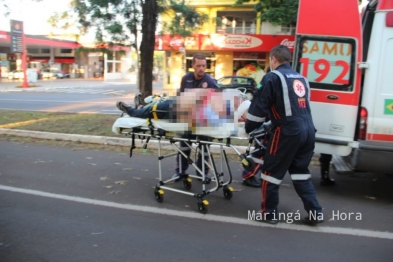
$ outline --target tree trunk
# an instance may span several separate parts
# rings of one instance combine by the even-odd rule
[[[140,50],[141,69],[139,73],[140,78],[139,79],[140,92],[142,93],[142,98],[145,98],[147,96],[152,95],[152,84],[153,76],[152,78],[153,66],[154,55],[155,39],[155,35],[158,13],[158,7],[157,0],[143,0],[142,3],[142,9],[143,17],[142,24],[143,32]]]

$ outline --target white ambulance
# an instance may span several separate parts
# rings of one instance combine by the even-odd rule
[[[335,155],[334,161],[337,171],[345,171],[352,170],[393,174],[393,0],[372,0],[360,15],[357,0],[332,0],[326,1],[300,0],[297,27],[293,67],[310,81],[311,91],[311,108],[317,131],[316,144],[316,152]]]

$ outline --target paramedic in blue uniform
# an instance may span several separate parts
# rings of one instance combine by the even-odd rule
[[[264,164],[262,168],[262,212],[260,221],[273,224],[278,223],[279,186],[288,170],[296,191],[302,201],[307,212],[306,223],[314,225],[323,221],[322,209],[316,198],[316,194],[308,167],[313,154],[315,143],[315,128],[312,119],[309,100],[310,92],[308,81],[290,67],[291,54],[287,46],[279,45],[270,50],[270,66],[272,71],[265,76],[262,83],[263,88],[259,95],[253,99],[248,112],[245,127],[247,134],[260,126],[268,115],[272,122],[272,129],[268,144],[267,151],[264,157]]]
[[[202,88],[215,88],[216,81],[209,75],[205,73],[206,68],[207,64],[206,58],[202,53],[198,53],[193,56],[192,63],[193,72],[185,73],[187,74],[182,77],[179,93],[185,92],[187,89]],[[176,159],[175,173],[176,174],[172,177],[178,180],[180,179],[179,174],[184,174],[189,166],[188,162],[184,156],[179,153]],[[188,148],[185,142],[180,142],[180,146],[183,152],[189,157],[191,152],[190,148]],[[195,140],[196,136],[185,134],[181,137]],[[197,162],[197,166],[201,169],[202,165],[202,159],[198,156]],[[209,171],[208,167],[205,164],[205,176]],[[198,136],[202,140],[210,139],[208,137]],[[181,156],[181,164],[182,170],[180,170],[179,161],[179,156]],[[205,159],[208,160],[207,154],[205,154]],[[206,147],[204,150],[206,151]]]

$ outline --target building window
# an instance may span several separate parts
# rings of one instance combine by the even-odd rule
[[[60,53],[63,54],[71,54],[73,50],[74,49],[60,49]]]
[[[217,24],[216,32],[226,34],[256,34],[256,13],[253,11],[221,11],[217,13],[217,17],[220,18],[220,23]]]
[[[42,48],[41,51],[41,53],[49,54],[50,53],[50,49],[44,48]]]
[[[37,48],[27,48],[27,52],[30,54],[38,54],[39,53],[39,49]]]

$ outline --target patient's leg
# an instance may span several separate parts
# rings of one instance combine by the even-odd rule
[[[117,108],[122,111],[126,113],[130,116],[132,117],[143,118],[147,118],[149,117],[151,108],[147,107],[142,108],[138,109],[132,108],[131,106],[127,105],[123,102],[122,101],[118,101],[116,104]]]

